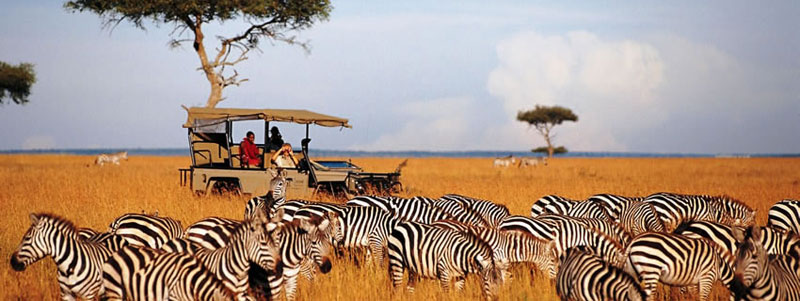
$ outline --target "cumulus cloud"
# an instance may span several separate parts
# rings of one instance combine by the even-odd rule
[[[22,144],[22,149],[26,150],[43,149],[53,149],[56,145],[55,140],[52,136],[42,135],[38,135],[36,136],[32,136],[25,139]]]

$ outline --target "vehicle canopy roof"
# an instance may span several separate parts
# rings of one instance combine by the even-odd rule
[[[284,122],[291,122],[301,124],[313,124],[328,127],[342,127],[351,128],[347,119],[326,115],[305,110],[277,109],[250,109],[193,107],[187,109],[188,115],[187,122],[182,126],[185,128],[192,128],[217,124],[230,120],[232,121],[249,120],[258,120]]]

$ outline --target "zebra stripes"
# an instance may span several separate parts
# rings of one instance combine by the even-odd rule
[[[119,217],[110,224],[108,232],[114,234],[122,236],[132,245],[145,246],[156,249],[159,248],[164,242],[183,236],[183,228],[180,222],[168,217],[159,217],[156,215],[151,215],[130,213]]]
[[[685,222],[678,227],[674,233],[693,238],[701,238],[706,239],[729,251],[731,254],[735,254],[741,241],[737,241],[735,231],[740,230],[722,224],[711,222]],[[788,255],[796,258],[800,258],[800,238],[792,232],[783,232],[767,227],[762,227],[757,230],[761,232],[757,239],[768,255]]]
[[[761,233],[756,227],[750,227],[743,233],[737,231],[737,238],[743,241],[736,254],[735,265],[735,278],[731,286],[736,299],[755,300],[800,300],[800,278],[796,269],[796,259],[792,259],[785,256],[776,256],[771,260],[759,242]]]
[[[196,222],[188,227],[182,237],[206,249],[214,250],[223,247],[226,243],[227,239],[232,235],[233,229],[242,223],[242,221],[218,217],[207,217]]]
[[[655,207],[651,204],[646,202],[639,202],[635,201],[627,204],[619,213],[617,221],[621,228],[635,237],[643,233],[650,232],[665,232],[666,230],[664,224],[657,214]]]
[[[409,289],[413,289],[416,279],[420,277],[437,278],[443,289],[449,290],[451,280],[456,279],[456,289],[462,289],[466,275],[472,273],[480,274],[483,281],[482,289],[484,296],[488,299],[494,298],[501,280],[501,273],[495,264],[492,247],[473,235],[452,231],[414,222],[401,222],[393,230],[389,239],[389,270],[393,287],[397,288],[402,283],[403,273],[407,268],[410,272],[408,285]]]
[[[73,223],[56,215],[39,213],[41,214],[30,214],[31,225],[23,237],[20,244],[11,256],[10,264],[15,271],[23,271],[30,265],[41,259],[49,256],[55,261],[58,273],[57,278],[62,299],[93,299],[98,293],[102,286],[102,265],[112,253],[104,245],[84,240],[78,236],[77,230]]]
[[[508,208],[503,205],[497,204],[491,201],[455,194],[448,194],[439,198],[441,199],[454,200],[459,202],[481,216],[489,228],[497,228],[504,218],[510,215]]]
[[[107,263],[107,273],[122,272],[111,267],[129,265],[132,261],[137,268],[136,272],[124,271],[129,275],[120,283],[108,282],[104,300],[233,300],[234,294],[203,265],[197,258],[188,253],[170,253],[139,246],[131,246],[114,255]],[[109,273],[107,279],[116,279]]]
[[[785,199],[771,206],[769,210],[767,226],[782,231],[791,231],[795,233],[800,233],[800,200]]]
[[[309,259],[320,268],[321,273],[328,273],[332,266],[329,258],[331,246],[331,232],[337,231],[339,220],[335,218],[325,219],[317,217],[309,219],[297,219],[290,223],[281,224],[277,229],[280,256],[283,267],[283,273],[267,275],[271,292],[270,295],[274,298],[278,298],[283,290],[286,295],[286,300],[295,300],[297,276],[305,259]]]
[[[558,269],[556,262],[556,247],[554,241],[547,241],[536,238],[526,233],[514,231],[501,231],[492,229],[480,228],[471,228],[467,231],[472,233],[492,247],[496,263],[502,260],[505,263],[513,263],[530,262],[535,264],[539,270],[547,274],[550,278],[554,278]],[[507,267],[501,267],[502,270],[503,280],[507,280]]]
[[[555,195],[548,195],[541,198],[534,203],[531,208],[531,217],[537,217],[546,214],[551,214],[569,216],[579,218],[595,218],[608,220],[609,218],[602,206],[592,200],[580,201],[569,199]]]
[[[285,203],[286,181],[282,174],[279,173],[270,180],[270,188],[266,195],[261,196],[257,196],[251,199],[246,203],[244,215],[244,220],[252,219],[257,211],[262,211],[267,214],[267,217],[271,217],[275,210]]]
[[[609,219],[614,220],[620,219],[619,218],[620,213],[632,203],[636,202],[640,202],[644,200],[644,197],[630,197],[611,194],[597,194],[589,197],[587,200],[598,204],[603,208],[605,212]]]
[[[693,239],[674,234],[660,233],[645,233],[635,238],[626,251],[628,255],[625,270],[629,273],[638,277],[643,284],[648,300],[652,298],[659,281],[672,286],[684,286],[699,285],[699,300],[708,300],[713,283],[718,280],[722,281],[725,285],[730,285],[733,278],[731,267],[733,263],[733,259],[730,253],[712,243],[702,239]]]
[[[590,251],[579,248],[568,248],[561,259],[561,265],[556,278],[556,291],[562,300],[600,301],[605,300],[629,300],[633,301],[644,300],[646,296],[635,278],[616,267],[607,263]]]
[[[548,240],[554,240],[556,228],[549,222],[534,218],[513,215],[505,218],[498,227],[498,229],[508,231],[522,231],[530,234],[537,238]]]
[[[723,223],[732,226],[751,226],[755,221],[755,211],[738,201],[724,196],[692,195],[687,195],[663,192],[650,195],[643,201],[652,204],[656,210],[657,214],[664,224],[666,232],[671,232],[681,223],[685,221],[710,221]]]

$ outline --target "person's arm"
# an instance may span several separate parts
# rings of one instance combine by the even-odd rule
[[[293,153],[290,153],[290,156],[296,167],[300,166],[299,165],[299,162],[297,158],[295,157]]]
[[[283,150],[282,148],[280,149],[279,149],[273,154],[271,158],[271,162],[276,162],[276,160]]]

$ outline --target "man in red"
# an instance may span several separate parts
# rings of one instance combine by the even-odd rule
[[[259,166],[261,161],[258,148],[254,142],[255,136],[253,132],[249,131],[246,136],[243,140],[240,145],[241,159],[243,166]]]

